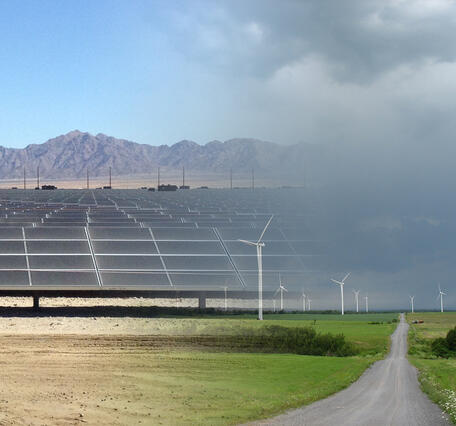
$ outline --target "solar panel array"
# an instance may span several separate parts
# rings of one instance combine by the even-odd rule
[[[150,289],[219,290],[223,287],[235,290],[256,288],[258,267],[255,247],[242,244],[239,239],[256,241],[272,213],[276,216],[264,237],[263,265],[265,288],[276,288],[279,273],[288,281],[299,284],[307,272],[320,267],[320,262],[325,253],[325,243],[318,239],[314,229],[307,224],[313,213],[310,201],[296,213],[296,199],[303,193],[284,189],[278,190],[195,190],[172,193],[155,193],[142,190],[67,190],[45,191],[0,190],[0,289],[32,288],[37,289]]]

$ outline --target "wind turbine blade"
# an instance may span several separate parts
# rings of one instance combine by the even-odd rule
[[[275,293],[274,292],[274,297],[279,293],[280,289],[281,288],[277,289]]]
[[[342,283],[344,283],[346,279],[350,276],[350,272],[342,279]]]
[[[282,289],[286,292],[288,292],[288,290],[284,287],[282,285]]]
[[[339,285],[343,285],[345,283],[332,279],[330,280]]]
[[[264,228],[257,242],[258,244],[261,241],[266,231],[272,220],[274,216],[275,215],[272,215]]]
[[[256,246],[259,244],[257,243],[251,242],[246,240],[238,239],[238,241],[249,245]]]

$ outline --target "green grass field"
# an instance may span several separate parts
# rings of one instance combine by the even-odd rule
[[[219,425],[237,424],[251,420],[268,417],[290,408],[298,407],[316,401],[342,389],[357,379],[371,363],[371,359],[360,357],[334,358],[293,355],[184,352],[174,350],[164,354],[154,355],[152,359],[148,358],[148,372],[137,379],[147,383],[146,391],[151,397],[152,424]]]
[[[257,321],[254,316],[233,316],[193,318],[183,318],[179,317],[154,319],[156,334],[165,335],[191,334],[196,335],[212,334],[215,330],[229,333],[274,324],[290,327],[314,326],[320,332],[343,333],[349,341],[354,342],[361,350],[361,355],[349,357],[321,357],[286,354],[206,352],[197,348],[191,351],[176,348],[152,354],[153,359],[148,361],[149,368],[141,379],[150,384],[155,424],[234,424],[271,416],[290,408],[302,406],[325,397],[346,387],[358,378],[371,363],[383,356],[389,345],[389,335],[394,331],[395,325],[391,320],[398,318],[398,314],[340,315],[283,314],[267,316],[263,322]],[[368,324],[374,322],[382,324]]]
[[[433,356],[430,350],[430,342],[437,337],[445,337],[449,329],[456,326],[456,312],[434,312],[430,313],[422,313],[408,314],[406,319],[410,322],[416,319],[421,319],[425,322],[422,324],[411,324],[409,336],[409,360],[420,370],[420,381],[424,391],[448,413],[455,424],[456,422],[456,359],[440,359]]]
[[[210,317],[206,316],[199,318],[190,318],[176,317],[155,319],[155,333],[162,335],[201,335],[219,333],[234,334],[239,333],[243,330],[257,328],[266,325],[278,325],[286,327],[296,327],[311,326],[321,333],[344,334],[347,339],[355,344],[360,351],[361,355],[371,355],[376,356],[385,354],[388,349],[390,341],[389,337],[395,329],[395,324],[391,322],[399,317],[397,313],[382,313],[378,314],[347,314],[343,316],[331,314],[295,314],[265,315],[263,322],[257,320],[254,315],[241,315]]]

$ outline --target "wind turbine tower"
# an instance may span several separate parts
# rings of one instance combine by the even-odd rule
[[[365,305],[366,313],[369,312],[368,296],[365,296]]]
[[[440,298],[440,302],[441,312],[444,312],[443,301],[443,296],[447,294],[443,292],[442,291],[439,283],[439,294],[437,298],[441,297]]]
[[[280,273],[279,276],[279,287],[276,291],[274,295],[274,296],[278,294],[280,291],[280,309],[282,312],[284,308],[283,303],[283,291],[288,292],[288,290],[284,287],[282,283]]]
[[[414,297],[416,296],[409,296],[411,304],[411,313],[414,313]]]
[[[307,296],[308,311],[311,311],[311,305],[312,299],[311,299],[308,297]]]
[[[303,291],[302,293],[302,296],[303,308],[302,307],[304,313],[306,310],[306,295]]]
[[[353,290],[354,295],[355,297],[356,311],[358,314],[359,310],[359,295],[360,291],[358,290]]]
[[[265,245],[265,243],[261,241],[274,216],[272,215],[267,223],[264,228],[257,242],[253,242],[245,240],[237,240],[244,243],[248,245],[255,246],[257,251],[258,271],[258,320],[263,320],[263,298],[262,265],[262,249]]]
[[[341,296],[341,315],[344,315],[344,294],[343,290],[345,282],[345,281],[350,275],[350,273],[349,273],[340,281],[339,281],[332,279],[330,280],[332,281],[340,286]]]

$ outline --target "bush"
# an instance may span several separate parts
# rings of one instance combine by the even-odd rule
[[[431,348],[432,352],[435,356],[440,357],[447,358],[456,356],[456,327],[449,330],[447,334],[446,338],[438,338],[433,340],[431,344]]]
[[[451,354],[448,347],[447,340],[444,338],[439,337],[433,340],[431,344],[431,348],[432,352],[435,356],[445,358],[449,358]]]
[[[453,352],[456,352],[456,327],[452,328],[454,329],[449,330],[446,337],[446,341],[448,349]]]
[[[235,335],[231,334],[229,335],[217,334],[217,346],[231,349],[246,350],[279,353],[293,353],[303,355],[332,356],[336,356],[340,357],[353,355],[357,353],[355,346],[346,341],[344,335],[322,334],[316,332],[314,328],[310,327],[300,327],[292,328],[275,325],[271,325],[262,327],[258,329],[249,329]]]

